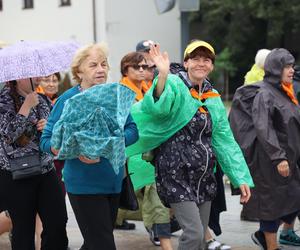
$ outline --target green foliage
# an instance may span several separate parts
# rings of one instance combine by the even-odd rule
[[[190,15],[190,22],[199,25],[198,34],[195,35],[211,43],[217,51],[217,58],[221,56],[221,59],[216,61],[216,67],[220,67],[231,73],[230,81],[236,84],[230,84],[232,92],[237,86],[242,84],[244,75],[250,68],[254,62],[255,55],[258,49],[265,48],[284,47],[292,51],[297,49],[290,46],[298,42],[292,42],[300,33],[300,0],[201,0],[200,11]]]
[[[213,82],[217,82],[220,77],[223,77],[224,74],[227,74],[229,76],[233,76],[237,69],[233,63],[231,57],[232,57],[232,53],[230,51],[228,47],[227,47],[219,53],[217,58],[216,59],[213,72],[211,75]]]

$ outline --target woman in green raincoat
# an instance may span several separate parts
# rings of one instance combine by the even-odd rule
[[[208,223],[211,201],[216,195],[216,184],[213,173],[216,159],[235,187],[239,187],[241,191],[241,203],[247,202],[250,197],[250,187],[254,186],[246,163],[239,147],[234,139],[227,120],[226,110],[219,95],[205,79],[213,69],[215,54],[213,47],[209,44],[203,41],[196,40],[187,46],[184,55],[184,66],[187,71],[180,76],[188,80],[186,85],[178,76],[169,74],[169,59],[166,53],[161,54],[159,45],[151,46],[150,54],[159,72],[158,77],[154,80],[153,85],[144,97],[143,101],[135,104],[132,110],[132,114],[138,126],[140,138],[137,143],[127,148],[127,155],[133,155],[155,149],[153,163],[156,168],[156,183],[159,196],[165,206],[173,208],[176,217],[183,231],[179,241],[178,249],[198,250],[204,248],[204,235]]]

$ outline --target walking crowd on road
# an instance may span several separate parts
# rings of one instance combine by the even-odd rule
[[[219,94],[210,78],[217,56],[214,47],[206,41],[194,39],[185,47],[182,63],[170,62],[168,52],[162,52],[159,44],[151,40],[143,40],[137,43],[135,51],[127,53],[120,61],[121,78],[108,83],[108,76],[110,68],[108,46],[104,42],[86,45],[56,43],[26,44],[27,51],[22,47],[26,41],[0,49],[0,81],[3,85],[0,92],[0,233],[9,232],[12,250],[70,250],[66,227],[68,218],[65,199],[67,195],[83,238],[81,250],[116,250],[114,230],[135,230],[135,224],[127,220],[142,220],[152,244],[163,250],[174,250],[171,241],[172,233],[181,230],[177,250],[230,250],[230,246],[217,240],[217,236],[221,234],[220,213],[226,210],[223,175],[227,175],[234,193],[240,194],[240,202],[243,206],[241,219],[259,222],[259,229],[250,236],[254,243],[263,250],[273,250],[284,249],[278,244],[300,246],[300,237],[295,233],[294,224],[300,213],[300,145],[299,67],[295,67],[295,58],[288,50],[281,48],[259,50],[255,58],[255,63],[245,77],[245,84],[236,90],[228,118],[226,109]],[[59,95],[60,72],[70,70],[73,76],[73,86]],[[26,52],[26,58],[44,58],[47,64],[31,66],[39,59],[22,61]],[[278,243],[277,234],[283,222]],[[53,49],[58,53],[49,53]]]

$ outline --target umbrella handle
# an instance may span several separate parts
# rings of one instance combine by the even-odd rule
[[[30,78],[31,87],[33,92],[35,91],[34,88],[32,78]]]

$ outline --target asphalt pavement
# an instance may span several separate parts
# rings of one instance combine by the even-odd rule
[[[227,211],[222,213],[221,216],[222,235],[216,238],[217,240],[232,246],[232,250],[254,250],[259,249],[252,241],[250,237],[251,234],[258,229],[258,223],[241,221],[240,218],[241,205],[239,203],[239,196],[230,196],[230,191],[228,185],[226,185],[226,189]],[[115,238],[118,250],[157,250],[161,247],[155,247],[150,241],[142,222],[138,221],[136,222],[136,229],[131,231],[115,230]],[[79,230],[72,210],[68,202],[67,203],[68,211],[69,215],[69,219],[67,228],[70,245],[71,250],[78,250],[82,243],[82,238]],[[7,234],[0,236],[0,250],[11,250]],[[177,242],[181,231],[175,233],[172,239],[172,244],[175,250],[177,247]],[[300,250],[300,247],[282,246],[286,250]],[[298,220],[295,226],[296,233],[300,234],[300,225]]]

